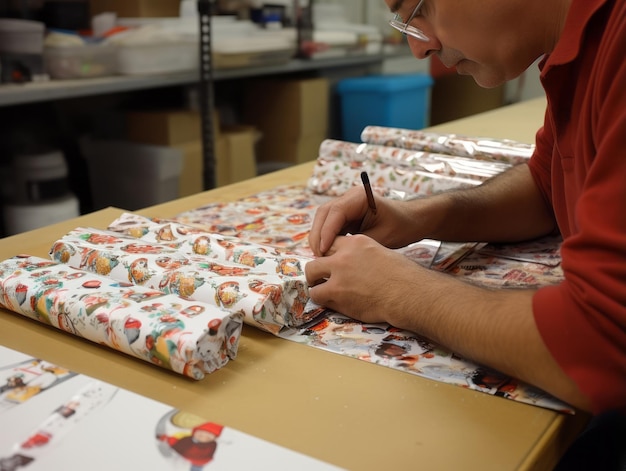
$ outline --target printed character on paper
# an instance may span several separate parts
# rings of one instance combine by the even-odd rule
[[[157,425],[156,432],[157,445],[161,453],[178,469],[182,469],[181,461],[187,464],[189,471],[202,471],[207,465],[213,461],[218,445],[218,440],[224,428],[222,425],[207,421],[195,415],[174,410],[164,416]]]
[[[10,408],[15,405],[20,404],[74,376],[75,374],[64,368],[33,358],[16,364],[10,365],[0,368],[0,411]]]

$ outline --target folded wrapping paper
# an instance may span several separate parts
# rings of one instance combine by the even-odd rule
[[[436,160],[427,155],[390,147],[351,143],[334,140],[325,140],[320,147],[320,152],[312,174],[307,183],[309,190],[329,196],[339,196],[356,184],[360,184],[360,172],[367,171],[372,185],[377,192],[386,196],[403,199],[420,195],[427,195],[455,188],[477,186],[487,178],[483,175],[473,175],[468,172],[460,173],[444,160]]]
[[[476,159],[508,163],[514,165],[528,161],[534,150],[534,145],[519,142],[511,140],[480,137],[472,137],[453,134],[445,134],[378,126],[369,126],[364,128],[361,137],[363,142],[419,151],[432,152]]]
[[[201,379],[236,357],[243,321],[243,312],[226,311],[210,304],[186,299],[149,288],[116,281],[110,278],[37,257],[29,256],[17,256],[0,263],[0,304],[6,308],[41,322],[195,379]]]
[[[240,312],[244,314],[244,322],[275,334],[285,326],[300,326],[321,313],[317,306],[307,310],[308,290],[301,259],[289,257],[261,262],[262,257],[256,256],[259,269],[207,255],[188,255],[179,250],[190,243],[172,241],[168,244],[148,242],[118,233],[89,228],[77,228],[55,242],[49,253],[54,260],[115,279],[211,304],[231,312]],[[224,248],[215,237],[212,250],[210,243],[204,246],[208,253],[218,257]],[[164,231],[156,231],[163,236]],[[254,260],[255,255],[248,258]]]

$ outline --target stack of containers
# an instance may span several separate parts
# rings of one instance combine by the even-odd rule
[[[44,52],[44,60],[47,73],[54,79],[61,79],[88,78],[115,75],[117,68],[116,47],[101,41],[91,40],[75,34],[60,33],[52,32],[46,38]]]
[[[14,82],[18,83],[43,80],[47,78],[43,70],[43,46],[45,25],[41,22],[17,19],[0,19],[0,82],[9,83]]]
[[[79,202],[75,195],[70,192],[68,184],[68,171],[64,156],[59,150],[39,153],[18,155],[14,160],[11,170],[13,187],[7,192],[11,201],[4,204],[4,224],[7,234],[12,235],[75,217],[79,216]]]

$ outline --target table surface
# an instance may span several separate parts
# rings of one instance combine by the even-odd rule
[[[466,469],[478,467],[482,470],[550,469],[588,419],[584,413],[571,416],[438,382],[281,339],[248,326],[244,327],[237,358],[201,381],[195,381],[40,324],[5,310],[0,310],[0,344],[58,364],[261,438],[348,469],[399,469],[414,468],[434,470]],[[530,142],[542,121],[545,100],[537,99],[431,128],[437,131],[479,136],[507,138]],[[313,161],[249,180],[141,210],[140,215],[166,217],[212,202],[232,200],[281,185],[305,183],[311,172]],[[77,226],[105,227],[124,210],[109,208],[84,216],[0,240],[0,260],[22,253],[47,257],[50,244]]]

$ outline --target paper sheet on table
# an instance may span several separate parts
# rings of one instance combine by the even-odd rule
[[[256,469],[259,463],[271,463],[273,471],[337,471],[337,467],[314,458],[240,431],[215,421],[216,417],[199,416],[88,376],[69,371],[65,367],[0,346],[0,402],[10,394],[17,395],[25,388],[19,386],[13,387],[12,378],[23,378],[32,391],[41,382],[36,376],[59,374],[64,376],[54,386],[50,385],[33,399],[16,403],[9,409],[0,408],[0,416],[4,429],[0,435],[0,469],[4,471],[30,470],[34,471],[123,470],[178,470],[203,469],[214,471],[224,471]],[[37,365],[45,365],[46,371],[37,370]],[[201,438],[200,433],[194,438],[195,431],[205,431]],[[210,432],[215,438],[207,437],[206,432]]]
[[[286,251],[293,254],[312,256],[308,243],[308,232],[317,207],[330,198],[307,191],[303,185],[285,185],[230,202],[212,203],[180,213],[170,220],[200,228],[207,232],[237,237],[248,242],[271,246],[282,252]]]
[[[569,414],[574,414],[574,410],[571,406],[536,388],[496,371],[474,363],[435,343],[426,338],[405,330],[398,329],[385,323],[374,324],[361,322],[335,312],[328,312],[324,318],[313,322],[304,328],[286,330],[280,333],[282,338],[360,360],[388,367],[426,378],[482,392],[488,394]]]
[[[0,263],[0,304],[10,310],[75,335],[198,380],[221,367],[236,356],[243,320],[243,313],[226,311],[209,304],[186,299],[149,288],[116,281],[108,277],[73,268],[68,265],[32,256],[17,256]]]

